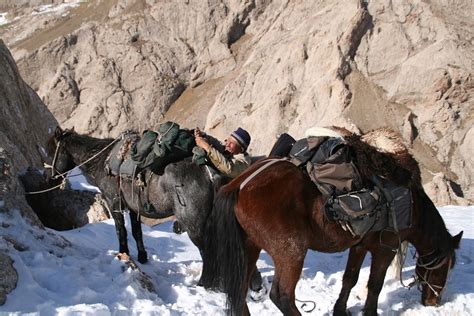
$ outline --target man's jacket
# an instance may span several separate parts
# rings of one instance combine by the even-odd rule
[[[215,148],[212,144],[207,154],[209,159],[218,170],[226,176],[231,178],[235,178],[245,170],[250,164],[250,158],[247,153],[235,155],[232,155],[226,152],[222,153]]]

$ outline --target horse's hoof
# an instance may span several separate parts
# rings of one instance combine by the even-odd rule
[[[250,297],[253,301],[257,302],[262,301],[267,293],[267,292],[266,288],[262,286],[259,290],[253,291],[255,290],[251,290],[249,291]]]
[[[173,232],[176,234],[181,234],[185,231],[182,226],[178,221],[175,221],[173,224]]]
[[[147,263],[148,259],[147,256],[147,252],[139,252],[138,255],[138,263],[139,261],[142,265],[143,264]]]
[[[351,316],[351,312],[348,310],[344,309],[338,310],[340,309],[334,309],[333,314],[333,316]]]

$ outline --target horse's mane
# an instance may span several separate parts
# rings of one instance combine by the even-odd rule
[[[94,151],[98,149],[102,149],[105,146],[114,140],[113,138],[106,138],[102,139],[93,137],[88,135],[79,134],[75,132],[69,132],[71,133],[65,134],[64,141],[70,144],[74,144],[86,149],[87,150]]]
[[[421,209],[421,221],[422,229],[425,233],[430,241],[434,250],[434,255],[442,257],[451,256],[453,261],[451,266],[454,266],[456,257],[455,256],[455,248],[452,242],[452,237],[447,228],[439,212],[434,204],[422,188],[416,191],[420,198],[421,205],[419,206]]]
[[[448,231],[442,218],[434,204],[423,189],[421,179],[421,174],[418,163],[409,152],[398,134],[392,130],[385,128],[371,131],[361,136],[353,134],[344,137],[355,154],[357,166],[364,177],[370,177],[375,174],[386,178],[398,185],[408,187],[412,190],[416,191],[415,195],[419,196],[419,206],[421,214],[420,218],[422,229],[426,237],[431,243],[437,255],[442,257],[452,255],[453,261],[453,265],[455,259],[453,246],[451,240],[451,236]]]

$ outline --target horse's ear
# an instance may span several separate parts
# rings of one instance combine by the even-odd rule
[[[463,231],[462,231],[456,235],[457,236],[452,237],[452,240],[453,246],[456,250],[457,249],[459,248],[460,243],[463,233]]]
[[[54,134],[55,138],[59,138],[63,133],[63,130],[59,127],[61,126],[57,126],[54,132]]]

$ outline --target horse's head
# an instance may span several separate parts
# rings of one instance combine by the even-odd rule
[[[421,286],[422,298],[422,304],[426,306],[437,306],[440,304],[442,292],[445,288],[450,270],[454,267],[456,259],[455,250],[459,248],[460,242],[463,232],[462,230],[458,235],[451,237],[451,243],[452,247],[448,253],[443,255],[432,253],[418,257],[415,271]]]
[[[68,137],[74,133],[74,129],[69,129],[63,130],[58,126],[55,130],[53,136],[49,140],[47,144],[47,151],[49,156],[52,157],[51,166],[51,178],[55,180],[55,176],[60,175],[72,169],[76,166],[72,157],[67,150],[66,142]]]

